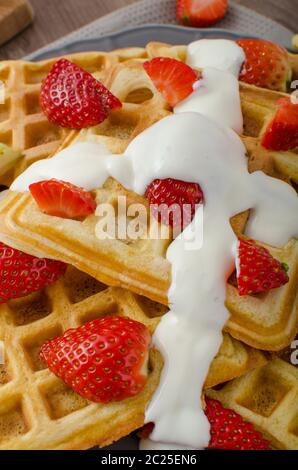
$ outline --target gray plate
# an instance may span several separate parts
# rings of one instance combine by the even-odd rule
[[[236,40],[244,36],[221,29],[208,29],[188,28],[172,25],[157,25],[153,24],[123,30],[103,37],[83,40],[70,43],[62,47],[54,48],[49,51],[43,52],[37,52],[30,55],[30,60],[40,60],[47,59],[52,57],[70,54],[75,52],[92,51],[109,51],[120,48],[133,47],[144,47],[148,42],[153,41],[167,42],[173,44],[186,44],[195,40],[203,38],[220,38]],[[248,35],[245,37],[252,37]]]

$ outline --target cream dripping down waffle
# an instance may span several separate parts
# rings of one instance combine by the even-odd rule
[[[141,448],[206,448],[210,440],[210,426],[200,398],[209,368],[222,343],[222,332],[230,315],[225,305],[227,279],[236,265],[239,273],[239,241],[230,224],[230,219],[250,209],[251,213],[246,225],[245,235],[274,247],[282,247],[298,235],[297,209],[298,203],[296,191],[285,182],[259,171],[248,173],[246,149],[239,135],[244,130],[238,76],[245,58],[244,50],[234,43],[225,41],[205,41],[188,46],[189,55],[199,68],[203,69],[203,78],[195,82],[192,93],[174,108],[172,114],[162,118],[134,137],[124,151],[113,153],[102,140],[92,138],[76,142],[52,158],[31,166],[12,184],[11,191],[26,192],[31,184],[53,179],[67,181],[88,191],[101,187],[111,176],[127,190],[143,196],[152,180],[169,178],[200,184],[204,195],[204,218],[198,209],[191,223],[169,246],[166,256],[171,266],[171,283],[168,295],[170,309],[161,319],[153,336],[153,346],[161,352],[164,362],[160,382],[146,409],[145,420],[155,425],[150,437],[142,442]],[[13,231],[18,227],[9,222],[9,215],[13,208],[15,194],[11,192],[2,205],[4,227],[0,235],[3,241],[29,252],[51,257],[42,243],[30,247],[30,237],[25,233],[18,238]],[[90,220],[85,222],[89,228],[94,226]]]

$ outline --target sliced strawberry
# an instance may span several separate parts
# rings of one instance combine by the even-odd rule
[[[208,449],[237,450],[269,450],[269,441],[265,440],[260,432],[257,432],[252,424],[247,422],[238,414],[232,410],[223,407],[219,401],[208,398],[206,398],[206,406],[205,413],[211,425],[211,438]]]
[[[181,101],[188,97],[193,91],[193,84],[200,78],[198,72],[194,71],[192,68],[180,61],[170,58],[155,58],[144,63],[144,67],[147,73],[153,82],[158,91],[162,94],[165,100],[173,107]]]
[[[267,249],[258,245],[253,241],[239,240],[238,257],[237,275],[239,294],[242,296],[255,294],[263,292],[267,292],[271,290],[282,286],[289,282],[289,278],[287,274],[287,270],[284,265],[274,258],[271,255]]]
[[[67,182],[60,181],[53,179],[31,184],[29,188],[32,195],[41,210],[48,215],[71,219],[82,219],[87,216],[94,213],[96,208],[96,204],[92,195],[92,194],[79,187]]]
[[[214,24],[218,22],[226,16],[228,9],[228,0],[177,0],[177,7],[176,9],[178,22],[188,26],[201,27],[206,27]]]
[[[12,299],[20,298],[42,289],[47,285],[51,284],[64,274],[67,266],[62,262],[46,259],[34,257],[12,248],[0,242],[0,303],[4,303]]]
[[[269,41],[261,39],[242,39],[237,41],[238,45],[243,49],[246,55],[246,59],[243,65],[240,75],[240,80],[253,85],[264,88],[281,91],[287,91],[287,83],[291,78],[291,70],[288,53],[286,49]]]
[[[150,183],[146,191],[146,196],[149,201],[153,215],[159,222],[165,225],[170,225],[175,228],[179,227],[183,229],[191,222],[195,214],[197,205],[203,202],[203,193],[199,185],[194,183],[185,182],[169,178],[163,180],[157,179]]]
[[[84,324],[77,328],[66,331],[63,336],[55,338],[45,343],[41,348],[40,357],[47,365],[49,369],[77,393],[86,399],[95,402],[107,403],[113,400],[119,401],[137,395],[144,388],[147,378],[147,365],[150,336],[148,329],[141,323],[122,317],[107,317]]]
[[[287,151],[298,147],[298,104],[293,103],[290,98],[283,98],[278,101],[279,107],[273,119],[266,130],[262,140],[262,145],[266,148],[270,150],[283,151]]]
[[[54,65],[42,84],[40,95],[40,104],[43,111],[51,122],[59,126],[75,129],[80,129],[97,125],[104,121],[108,116],[109,111],[116,108],[120,108],[122,104],[102,83],[95,79],[92,75],[75,64],[65,59],[59,59]]]

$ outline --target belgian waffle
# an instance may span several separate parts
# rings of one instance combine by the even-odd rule
[[[0,175],[0,184],[9,185],[15,176],[19,174],[32,163],[55,153],[65,138],[69,134],[69,130],[51,124],[40,110],[39,99],[39,94],[41,83],[50,70],[57,58],[34,63],[22,61],[0,61],[0,79],[5,87],[5,102],[0,105],[0,142],[10,146],[23,154],[23,158],[9,174]],[[122,51],[116,51],[112,53],[95,52],[79,53],[65,57],[92,73],[99,79],[103,81],[109,68],[119,62],[132,57],[137,58],[143,55],[143,49],[133,48]]]
[[[148,300],[137,296],[120,288],[110,288],[90,277],[70,267],[64,278],[41,292],[35,293],[25,298],[12,301],[0,307],[0,339],[4,342],[5,354],[5,365],[0,367],[0,449],[83,449],[98,445],[104,446],[128,434],[143,425],[145,407],[157,385],[163,362],[158,352],[153,350],[151,355],[149,377],[144,391],[137,396],[120,402],[113,402],[107,405],[100,405],[88,402],[76,394],[51,373],[39,359],[38,352],[43,342],[70,328],[78,326],[88,321],[108,315],[122,315],[144,323],[153,332],[166,308]],[[225,335],[222,347],[211,367],[205,386],[210,387],[231,379],[244,373],[251,369],[265,364],[267,359],[263,353],[256,351]]]
[[[279,449],[298,450],[298,407],[297,403],[298,393],[298,370],[293,366],[279,359],[275,359],[262,368],[251,372],[242,377],[228,383],[218,390],[213,390],[208,392],[209,396],[222,402],[223,405],[234,410],[239,413],[248,421],[252,423],[268,437],[275,447]]]
[[[75,266],[79,269],[107,284],[121,286],[159,302],[166,304],[168,288],[170,284],[170,266],[164,257],[171,240],[98,240],[95,235],[96,216],[89,217],[82,223],[76,221],[56,219],[45,215],[40,212],[30,196],[11,193],[1,205],[1,240],[28,253],[62,260]],[[298,269],[298,241],[292,240],[288,245],[281,249],[269,247],[274,256],[290,266],[290,282],[284,287],[260,297],[240,297],[232,282],[227,285],[227,305],[232,314],[226,329],[236,338],[254,347],[266,350],[278,351],[288,346],[297,333],[298,321],[297,295]],[[103,142],[114,153],[121,153],[136,135],[163,117],[170,113],[168,106],[154,88],[142,67],[143,58],[118,64],[110,70],[106,82],[111,91],[123,101],[123,109],[114,112],[103,124],[88,130],[83,130],[78,136],[75,132],[68,140],[67,145],[80,141]],[[245,134],[243,138],[248,150],[250,170],[262,169],[273,176],[277,176],[289,182],[297,180],[298,165],[297,152],[278,153],[265,151],[260,145],[260,138],[267,122],[276,108],[276,102],[283,94],[256,88],[248,85],[241,85],[241,94],[245,126]],[[128,192],[111,178],[104,186],[96,191],[97,202],[110,202],[116,205],[117,195],[126,195],[128,203],[139,202],[146,204],[145,200],[139,196]],[[236,217],[231,221],[236,234],[244,233],[246,220],[249,214],[245,213]],[[172,55],[176,54],[184,48],[166,46]],[[153,45],[147,47],[147,55],[151,58]],[[159,54],[167,54],[159,47]]]

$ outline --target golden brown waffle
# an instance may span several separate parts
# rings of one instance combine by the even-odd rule
[[[166,312],[166,308],[119,288],[110,288],[73,268],[69,268],[64,278],[41,292],[35,293],[25,298],[12,301],[0,307],[0,340],[4,341],[5,353],[5,366],[0,366],[0,449],[83,449],[98,445],[104,446],[126,435],[143,425],[145,407],[158,384],[160,372],[163,364],[161,357],[156,351],[152,351],[149,378],[144,391],[137,396],[120,402],[114,402],[107,405],[100,405],[88,402],[76,394],[51,373],[39,359],[38,354],[40,347],[46,339],[59,335],[68,328],[76,327],[88,321],[108,315],[122,315],[144,323],[153,332],[159,321],[159,317]],[[206,385],[210,387],[240,375],[255,367],[259,367],[266,363],[266,357],[261,352],[255,351],[226,335],[222,347],[210,370]]]
[[[213,398],[218,399],[226,407],[231,408],[237,412],[245,419],[255,425],[256,428],[263,432],[273,445],[278,449],[298,450],[298,369],[293,366],[279,359],[275,359],[263,367],[249,373],[242,377],[235,380],[216,390],[208,391],[208,395]]]
[[[32,63],[21,61],[6,61],[0,62],[0,80],[5,84],[5,103],[0,105],[0,142],[11,146],[16,150],[21,151],[24,157],[9,174],[0,175],[0,184],[9,185],[15,176],[20,173],[35,161],[45,158],[54,154],[70,131],[54,125],[50,123],[41,111],[39,103],[39,94],[41,83],[50,70],[57,58],[40,62]],[[78,53],[65,57],[94,74],[98,79],[105,81],[106,74],[110,67],[119,62],[132,58],[143,57],[144,49],[132,48],[122,51],[114,51],[113,53],[95,52]]]
[[[57,219],[45,215],[40,212],[30,196],[11,194],[2,204],[0,209],[1,227],[0,237],[4,242],[35,255],[51,257],[72,264],[81,270],[109,285],[118,285],[162,303],[167,304],[167,291],[170,284],[170,267],[165,258],[166,251],[171,240],[98,240],[95,235],[96,216],[89,217],[83,223],[71,220]],[[278,259],[290,265],[290,282],[284,287],[261,296],[239,297],[237,290],[230,283],[227,288],[227,305],[233,314],[226,328],[234,337],[254,347],[266,350],[279,350],[287,346],[296,335],[298,327],[297,287],[298,279],[298,241],[292,241],[282,249],[269,248]],[[131,140],[145,128],[170,113],[168,106],[156,91],[143,69],[141,59],[118,64],[110,70],[106,82],[110,89],[124,102],[123,109],[115,112],[102,124],[79,134],[73,133],[67,144],[83,141],[104,142],[114,154],[123,152]],[[281,158],[283,154],[270,153],[259,146],[260,137],[254,129],[261,129],[259,112],[268,119],[281,94],[244,85],[241,88],[246,135],[243,140],[247,144],[251,169],[261,168],[274,176],[279,176],[289,181],[296,176],[297,154],[290,152],[283,155],[291,159],[291,164],[282,175],[281,167],[274,166],[270,159]],[[102,188],[97,190],[97,203],[110,202],[116,205],[117,195],[127,195],[128,204],[139,201],[146,205],[145,199],[126,191],[117,183],[110,178]],[[232,223],[237,234],[243,232],[248,214],[243,214],[233,219]]]

